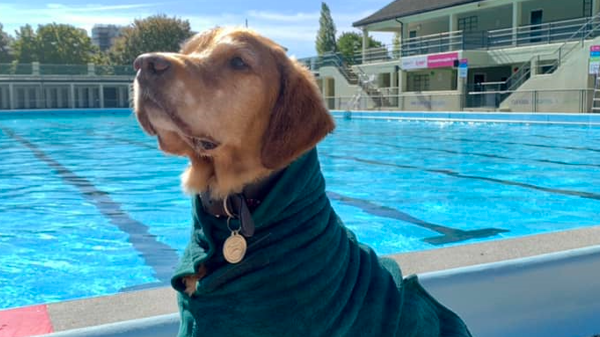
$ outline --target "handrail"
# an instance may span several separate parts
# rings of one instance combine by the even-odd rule
[[[581,37],[580,37],[587,27],[588,28],[596,20],[600,18],[600,13],[588,19],[575,33],[574,33],[564,42],[561,45],[557,50],[552,53],[549,53],[545,55],[538,56],[534,56],[520,66],[518,71],[512,74],[504,83],[508,91],[513,91],[523,83],[531,73],[531,65],[534,60],[538,59],[542,56],[559,54],[555,65],[547,72],[552,72],[563,62],[565,57],[569,55],[574,49],[574,47],[563,54],[563,49],[574,41],[580,42],[574,46],[577,46],[593,33],[597,27],[593,27],[588,33]]]
[[[392,45],[384,45],[380,47],[366,49],[366,59],[361,61],[363,50],[356,50],[353,57],[360,63],[366,63],[367,61],[392,60],[402,57],[457,50],[464,50],[502,48],[513,44],[522,45],[540,43],[560,42],[571,39],[574,35],[581,34],[583,25],[589,24],[590,17],[571,19],[517,27],[516,36],[513,27],[469,33],[459,30],[432,34],[411,38],[404,39],[399,47]]]
[[[545,27],[557,26],[562,28],[567,27],[578,27],[582,25],[574,22],[578,22],[585,23],[590,17],[586,17],[584,18],[580,18],[565,20],[550,22],[543,23],[539,24],[522,26],[517,27],[517,31],[526,30],[530,30],[533,28],[541,28],[541,30]],[[509,28],[504,28],[492,30],[488,31],[490,35],[496,35],[496,34],[500,35],[504,34],[509,35],[514,35],[514,27],[507,27]],[[567,25],[567,23],[573,23],[572,25]]]

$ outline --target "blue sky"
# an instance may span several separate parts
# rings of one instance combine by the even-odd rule
[[[247,18],[250,27],[282,44],[289,49],[289,54],[299,57],[311,56],[315,54],[314,43],[318,25],[321,2],[316,0],[292,1],[270,0],[253,1],[235,0],[158,1],[154,2],[135,0],[90,0],[91,2],[66,0],[54,2],[47,2],[36,0],[3,0],[0,4],[0,21],[4,26],[4,30],[14,36],[14,31],[28,22],[35,27],[39,24],[52,23],[67,23],[90,31],[95,23],[128,25],[133,19],[159,13],[165,13],[170,16],[177,16],[190,21],[193,30],[200,31],[216,26],[243,25]],[[393,0],[327,0],[339,35],[342,31],[358,31],[352,27],[352,23],[370,15]],[[388,33],[374,36],[386,43],[392,38]]]

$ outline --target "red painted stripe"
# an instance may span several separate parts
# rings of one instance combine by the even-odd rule
[[[46,305],[38,305],[36,306],[32,306],[0,311],[0,337],[26,337],[45,334],[53,332],[53,330]]]

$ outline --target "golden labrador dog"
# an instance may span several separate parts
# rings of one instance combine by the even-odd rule
[[[440,305],[419,286],[416,279],[403,280],[397,266],[379,260],[371,249],[359,244],[351,233],[345,229],[329,205],[314,148],[316,144],[334,129],[334,121],[325,107],[312,74],[298,62],[289,58],[281,46],[249,30],[217,28],[195,36],[186,42],[179,53],[153,53],[139,56],[133,65],[138,72],[134,85],[134,109],[139,122],[147,133],[157,137],[160,149],[164,152],[189,158],[190,165],[182,176],[182,188],[194,197],[194,234],[172,284],[178,290],[182,321],[178,336],[469,336],[468,330],[456,315]]]

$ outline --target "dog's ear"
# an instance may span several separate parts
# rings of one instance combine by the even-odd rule
[[[319,89],[314,80],[313,74],[296,60],[289,59],[282,50],[276,50],[274,54],[280,75],[280,90],[270,117],[269,124],[263,138],[261,153],[262,164],[269,169],[278,169],[284,167],[305,152],[313,148],[322,139],[334,129],[335,125],[332,117],[324,105]]]

